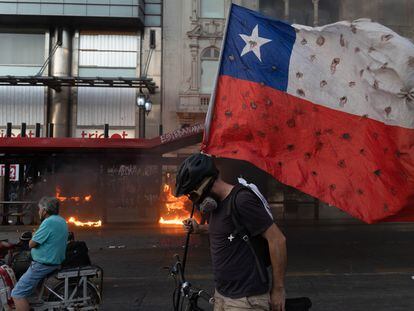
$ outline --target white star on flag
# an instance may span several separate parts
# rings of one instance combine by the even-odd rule
[[[246,44],[242,51],[241,56],[242,56],[252,51],[261,62],[261,58],[260,47],[265,44],[271,41],[270,39],[259,37],[258,30],[258,25],[256,25],[252,31],[251,35],[249,36],[245,34],[239,34],[241,38],[245,41]]]

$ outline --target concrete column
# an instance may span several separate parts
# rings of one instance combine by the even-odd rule
[[[191,80],[190,89],[193,91],[198,91],[199,89],[199,73],[198,56],[199,46],[195,39],[193,39],[193,43],[191,45],[190,43],[191,59],[192,57],[191,66]]]
[[[289,14],[290,16],[289,7],[289,0],[284,0],[284,20],[287,21],[289,20]]]
[[[48,111],[48,123],[54,123],[54,133],[53,137],[69,137],[70,115],[70,87],[62,87],[61,89],[55,90],[51,89],[49,90]],[[53,35],[51,39],[51,53],[53,52],[53,48],[57,42],[60,44],[51,60],[50,72],[48,73],[52,76],[66,77],[71,75],[71,62],[72,58],[71,47],[72,36],[70,31],[64,28],[62,29],[57,28],[53,31]]]
[[[312,0],[313,4],[314,14],[314,23],[313,21],[314,26],[318,26],[319,22],[319,0]]]

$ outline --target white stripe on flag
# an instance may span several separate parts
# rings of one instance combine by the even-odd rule
[[[290,61],[288,88],[287,92],[295,96],[303,98],[320,105],[352,114],[371,118],[389,125],[393,125],[414,129],[414,45],[407,39],[400,36],[386,27],[365,19],[352,22],[342,22],[314,28],[298,25],[292,25],[298,30]]]

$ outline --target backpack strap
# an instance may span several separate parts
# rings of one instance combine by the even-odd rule
[[[239,236],[246,243],[254,257],[261,281],[266,284],[267,278],[265,277],[265,273],[259,259],[253,246],[250,239],[250,234],[246,227],[241,223],[239,211],[237,210],[236,199],[238,193],[243,190],[247,190],[252,192],[254,192],[244,185],[238,184],[232,195],[230,200],[230,204],[228,204],[227,215],[231,216],[233,224],[235,228],[232,234],[233,238]]]

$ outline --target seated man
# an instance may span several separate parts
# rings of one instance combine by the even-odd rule
[[[65,253],[68,235],[68,230],[66,222],[63,218],[59,216],[59,201],[53,197],[43,197],[39,202],[39,216],[42,222],[39,228],[35,233],[29,243],[29,247],[31,248],[32,262],[29,268],[18,281],[11,294],[15,304],[17,311],[29,311],[29,304],[26,298],[31,296],[39,282],[49,274],[58,269],[65,258]]]

